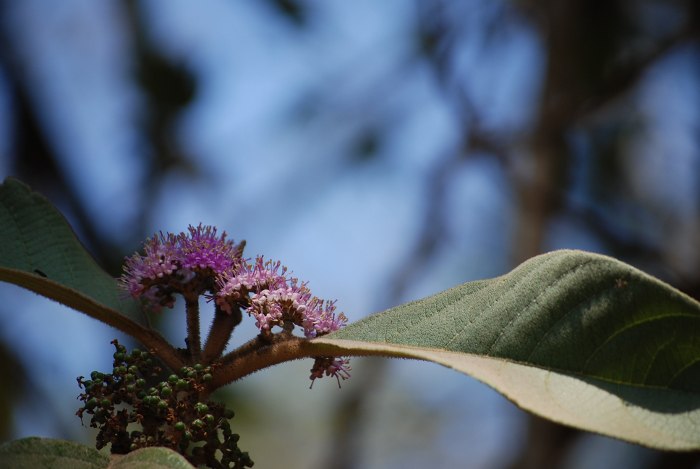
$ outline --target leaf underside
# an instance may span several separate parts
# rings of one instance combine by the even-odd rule
[[[531,259],[506,275],[497,278],[467,283],[430,297],[394,308],[349,325],[342,330],[314,341],[336,354],[406,357],[429,360],[468,374],[488,384],[524,409],[557,422],[652,447],[673,450],[700,450],[700,304],[672,287],[626,264],[608,257],[587,252],[566,250],[553,252]]]
[[[99,267],[75,236],[67,221],[45,198],[17,180],[8,177],[0,187],[0,280],[16,284],[74,308],[122,329],[130,327],[121,320],[122,315],[138,322],[141,318],[139,303],[124,297],[117,287],[116,280]]]

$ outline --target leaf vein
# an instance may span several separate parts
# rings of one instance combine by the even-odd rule
[[[505,295],[503,294],[497,296],[494,300],[473,318],[469,318],[467,323],[462,328],[455,332],[451,338],[445,343],[445,348],[449,348],[458,338],[462,337],[467,328],[489,311],[496,305],[504,299]],[[526,273],[513,284],[514,285],[507,290],[511,291],[521,284],[526,282],[530,277],[535,276],[549,264],[553,259],[548,259],[536,268]],[[506,279],[508,275],[504,276],[493,280],[495,281],[502,281]]]
[[[598,352],[621,334],[633,328],[652,322],[667,319],[672,319],[682,317],[693,319],[700,320],[700,316],[686,313],[673,313],[669,314],[665,314],[644,318],[625,325],[613,333],[593,351],[591,353],[584,364],[582,370],[585,370],[592,359]],[[656,353],[660,352],[658,349]]]
[[[530,300],[530,302],[521,310],[502,328],[500,333],[491,344],[488,349],[488,354],[493,356],[493,350],[497,343],[505,336],[508,331],[514,324],[516,320],[538,303],[542,296],[548,293],[551,289],[560,284],[573,275],[574,275],[582,268],[592,263],[594,260],[589,260],[585,262],[574,266],[563,273],[560,277],[556,279],[543,289],[542,289],[540,293]]]
[[[557,327],[560,323],[569,318],[570,315],[584,309],[584,305],[589,305],[594,302],[603,295],[612,290],[618,288],[614,285],[610,286],[598,291],[595,295],[584,298],[570,308],[554,322],[550,326],[544,333],[537,342],[532,350],[528,355],[526,362],[532,362],[532,356],[545,344],[545,340]]]

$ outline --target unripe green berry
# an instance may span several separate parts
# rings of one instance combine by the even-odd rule
[[[192,423],[192,426],[199,428],[204,426],[204,422],[203,421],[199,419],[195,419]]]
[[[208,423],[210,424],[214,422],[215,418],[212,414],[207,414],[204,416],[204,420]]]
[[[133,384],[128,384],[126,387],[127,392],[132,393],[136,391],[136,386]]]
[[[184,422],[180,421],[174,425],[175,430],[180,431],[184,431],[186,427]]]
[[[164,400],[160,400],[157,405],[158,405],[158,408],[161,409],[165,410],[166,409],[169,407],[168,402]]]
[[[168,382],[171,384],[175,384],[178,380],[179,379],[177,375],[173,374],[171,374],[168,378]]]
[[[93,381],[97,380],[101,380],[103,377],[102,373],[101,373],[97,371],[93,371],[91,374],[91,378]]]
[[[108,399],[106,398],[101,401],[101,406],[105,408],[107,408],[113,403]]]
[[[132,365],[128,367],[128,372],[133,374],[137,374],[139,370],[138,371],[138,367]]]
[[[202,380],[205,382],[210,382],[213,378],[212,374],[211,373],[207,373],[202,376]]]
[[[135,381],[135,377],[134,374],[130,373],[128,373],[124,376],[124,380],[127,382],[131,382]]]
[[[118,362],[122,362],[123,361],[125,357],[124,353],[120,352],[115,352],[113,355],[114,360]]]
[[[141,350],[137,349],[135,349],[131,352],[131,356],[134,358],[139,358],[139,357],[141,354]]]
[[[171,394],[172,396],[172,388],[168,387],[163,387],[160,393],[162,397],[169,397]]]
[[[188,382],[182,379],[179,379],[176,383],[176,388],[179,390],[184,390],[188,388],[189,386]]]
[[[197,412],[201,414],[208,412],[208,407],[206,404],[199,402],[194,406],[194,407]]]
[[[140,378],[136,380],[136,383],[135,383],[138,388],[143,388],[146,384],[146,383],[145,379],[141,378]]]
[[[204,368],[202,364],[195,364],[193,368],[194,368],[195,371],[202,371]]]
[[[91,398],[86,402],[85,407],[86,408],[90,410],[96,407],[98,403],[98,400],[95,398]]]
[[[186,431],[183,436],[184,439],[188,440],[192,438],[192,436],[191,432],[187,431]]]

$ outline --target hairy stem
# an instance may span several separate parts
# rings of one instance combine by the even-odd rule
[[[231,336],[233,330],[242,320],[242,312],[237,307],[230,315],[217,307],[215,314],[204,349],[203,356],[203,364],[209,364],[221,356]]]
[[[271,343],[259,336],[227,355],[221,362],[221,366],[214,369],[212,373],[213,378],[208,387],[213,390],[243,377],[270,366],[294,359],[313,356],[312,348],[307,340],[292,336],[283,338],[274,337]]]
[[[218,388],[262,369],[291,360],[314,357],[365,356],[373,355],[382,356],[392,356],[385,351],[357,350],[351,352],[331,345],[294,336],[290,333],[280,333],[268,338],[260,335],[225,356],[212,371],[213,378],[208,387],[210,392]]]
[[[199,305],[198,301],[199,295],[189,295],[185,294],[186,310],[187,334],[187,346],[192,363],[201,363],[201,355],[202,353],[201,346],[199,312]]]

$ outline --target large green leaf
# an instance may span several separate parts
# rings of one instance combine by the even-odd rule
[[[556,251],[529,260],[508,274],[494,279],[467,283],[425,299],[403,305],[369,317],[333,334],[313,341],[335,355],[379,355],[430,360],[466,373],[488,384],[525,409],[554,421],[656,448],[675,450],[700,450],[700,304],[668,285],[628,265],[609,257],[578,251]]]
[[[100,268],[78,240],[65,218],[43,197],[16,179],[8,178],[0,186],[0,281],[10,282],[71,307],[131,335],[152,349],[173,349],[157,332],[141,325],[137,322],[141,317],[139,304],[125,297],[118,287],[116,280]],[[176,370],[182,364],[173,358],[168,364]],[[174,350],[169,356],[176,357]]]

